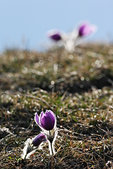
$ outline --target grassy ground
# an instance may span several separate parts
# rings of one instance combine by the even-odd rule
[[[48,148],[46,144],[43,150],[37,150],[35,154],[28,160],[24,161],[20,158],[24,144],[27,138],[36,136],[41,131],[34,121],[34,113],[37,112],[39,113],[43,110],[50,109],[57,115],[57,126],[59,130],[55,146],[57,153],[55,156],[55,169],[99,169],[107,168],[105,164],[109,161],[113,162],[113,45],[93,44],[88,44],[86,45],[77,47],[75,53],[70,54],[62,49],[53,49],[43,53],[39,53],[32,51],[7,50],[0,55],[0,169],[34,169],[38,168],[45,169],[50,168],[50,162]]]

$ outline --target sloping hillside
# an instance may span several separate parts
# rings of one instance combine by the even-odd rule
[[[107,168],[107,165],[112,165],[107,163],[109,161],[113,164],[113,45],[97,44],[85,44],[87,45],[77,47],[75,53],[69,53],[62,49],[53,49],[46,52],[40,53],[34,51],[6,50],[0,56],[0,168],[9,169],[15,169],[19,168],[26,169],[34,169],[38,168],[45,169],[50,168],[50,160],[48,148],[48,144],[44,144],[43,150],[37,150],[35,154],[31,156],[31,158],[27,160],[22,160],[21,157],[22,149],[27,138],[31,138],[38,134],[40,130],[34,121],[34,115],[37,111],[39,115],[42,110],[51,109],[56,114],[57,118],[58,136],[55,143],[56,152],[54,167],[56,169],[87,169],[91,168],[100,169]]]

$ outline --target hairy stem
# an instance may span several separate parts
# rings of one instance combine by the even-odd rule
[[[53,140],[50,139],[49,141],[49,145],[50,155],[53,156],[54,155],[53,146]],[[49,135],[51,139],[51,132],[49,130]]]

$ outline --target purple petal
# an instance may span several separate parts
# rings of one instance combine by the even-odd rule
[[[47,114],[50,119],[51,119],[52,123],[55,123],[56,117],[54,113],[50,110],[47,110],[45,113]]]
[[[43,110],[40,115],[40,119],[43,118],[44,114]]]
[[[44,141],[46,141],[46,136],[42,133],[41,133],[38,135],[33,139],[32,143],[34,146],[38,146]]]
[[[51,110],[47,110],[44,115],[41,119],[41,125],[44,129],[48,130],[52,130],[54,127],[56,120],[56,118],[54,114]]]
[[[35,121],[40,127],[39,117],[37,113],[35,113]]]
[[[48,36],[49,38],[57,42],[58,40],[59,42],[62,38],[61,33],[57,31],[53,30],[48,34]]]
[[[83,24],[79,27],[78,33],[80,37],[86,36],[94,32],[96,27],[93,25],[91,25],[87,23]]]
[[[58,33],[51,35],[50,38],[55,41],[58,41],[62,39],[60,34]]]

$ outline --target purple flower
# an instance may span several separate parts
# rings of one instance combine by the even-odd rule
[[[54,129],[52,128],[56,127],[56,117],[54,113],[50,110],[46,110],[45,114],[43,111],[42,111],[40,115],[40,118],[36,112],[35,116],[35,120],[36,122],[39,126],[40,127],[43,129],[48,130],[48,131]]]
[[[34,146],[38,146],[44,141],[46,141],[46,136],[42,133],[38,134],[33,140],[32,143]]]
[[[83,37],[88,35],[94,32],[95,32],[96,28],[96,26],[88,24],[89,23],[85,23],[81,25],[78,29],[78,35],[79,37]]]
[[[48,34],[48,36],[49,38],[56,42],[62,40],[62,37],[60,32],[54,30],[52,31]]]

